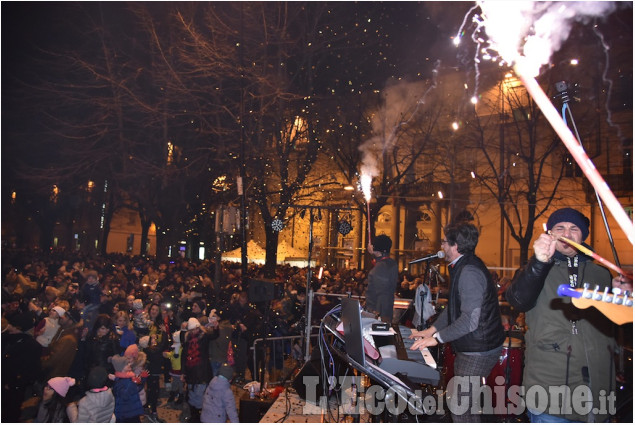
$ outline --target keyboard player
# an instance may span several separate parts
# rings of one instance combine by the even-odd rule
[[[454,422],[479,422],[481,418],[472,408],[471,391],[462,390],[461,394],[456,393],[459,382],[466,383],[461,387],[466,388],[471,376],[480,377],[479,382],[489,375],[499,358],[505,337],[498,304],[497,291],[490,274],[483,262],[474,253],[479,237],[478,231],[474,225],[467,223],[447,226],[444,230],[445,239],[441,240],[441,247],[445,254],[445,260],[449,263],[450,279],[450,289],[447,306],[430,328],[420,331],[413,331],[410,337],[416,341],[411,345],[412,350],[435,346],[439,343],[450,343],[456,356],[454,363],[454,379],[450,383],[448,391],[468,401],[470,408],[462,415],[455,414],[450,403],[449,407]]]

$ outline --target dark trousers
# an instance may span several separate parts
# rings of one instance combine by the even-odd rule
[[[146,383],[146,388],[147,404],[151,411],[156,413],[157,409],[160,387],[160,374],[153,374],[148,377]]]

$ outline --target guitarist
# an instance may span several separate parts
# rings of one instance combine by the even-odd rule
[[[546,404],[541,405],[530,399],[526,400],[529,419],[533,422],[587,422],[606,421],[610,412],[603,405],[615,409],[615,401],[610,401],[615,395],[615,367],[613,357],[616,348],[612,323],[595,308],[578,309],[571,304],[571,300],[557,295],[558,286],[567,282],[572,288],[581,288],[584,283],[589,283],[592,289],[598,284],[601,291],[610,286],[632,291],[632,282],[621,276],[612,279],[609,271],[558,238],[562,236],[581,244],[589,235],[589,219],[577,210],[570,208],[563,208],[554,212],[548,219],[547,228],[552,234],[541,234],[533,244],[534,254],[525,267],[518,270],[506,294],[507,299],[513,307],[526,314],[527,332],[525,336],[526,347],[523,386],[527,392],[534,386],[540,386],[549,394],[553,394],[553,387],[565,385],[570,388],[574,403],[563,403],[563,397],[546,397]],[[574,409],[575,403],[584,405],[593,396],[593,409]],[[604,398],[604,405],[600,404],[600,395]],[[591,389],[584,394],[579,392],[587,388]]]

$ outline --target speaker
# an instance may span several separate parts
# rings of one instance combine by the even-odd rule
[[[301,398],[307,401],[317,405],[317,401],[324,393],[324,381],[321,372],[321,361],[319,359],[312,359],[304,364],[292,382],[292,386]],[[312,391],[310,387],[314,386],[315,381],[317,384],[315,391]],[[310,399],[307,399],[307,392],[309,395]],[[307,377],[307,382],[305,382],[305,377]]]
[[[248,279],[248,299],[250,303],[255,303],[273,300],[282,297],[283,290],[282,289],[282,283],[274,280],[260,279]]]
[[[268,411],[275,400],[270,398],[263,400],[257,398],[253,399],[248,398],[250,394],[246,393],[241,396],[239,404],[239,423],[258,423]]]

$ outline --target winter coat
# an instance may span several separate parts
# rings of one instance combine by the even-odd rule
[[[131,378],[115,378],[115,382],[112,391],[115,401],[114,413],[118,421],[143,415],[144,413],[143,405],[139,396],[139,392],[142,387],[145,380],[140,384],[135,384]]]
[[[213,378],[206,389],[203,398],[203,404],[200,418],[202,423],[225,423],[228,417],[231,423],[239,422],[234,395],[229,382],[225,377],[219,375]]]
[[[521,311],[526,311],[526,323],[529,329],[525,335],[526,344],[523,383],[526,389],[538,385],[548,391],[550,386],[562,386],[567,382],[572,391],[583,385],[590,387],[594,398],[593,407],[601,408],[598,397],[601,391],[607,393],[615,388],[615,368],[611,358],[616,346],[612,333],[612,323],[595,308],[577,309],[568,297],[560,297],[557,293],[558,286],[569,282],[567,258],[557,252],[552,262],[544,263],[532,257],[524,269],[518,271],[506,293],[506,298],[510,304]],[[611,286],[611,276],[608,270],[579,255],[579,262],[577,283],[580,288],[584,282],[602,288]],[[606,413],[593,416],[577,414],[574,409],[571,414],[562,415],[546,412],[575,421],[604,421],[607,417]]]
[[[201,329],[194,335],[192,331],[188,331],[185,342],[182,347],[182,371],[188,385],[201,384],[206,384],[212,379],[212,372],[209,357],[209,342],[211,338],[215,338],[219,335],[217,330],[211,335]]]
[[[75,358],[78,347],[78,340],[75,334],[75,326],[69,326],[59,330],[57,335],[53,339],[49,346],[49,355],[42,358],[42,368],[45,375],[44,380],[46,381],[52,377],[67,376]]]
[[[111,389],[97,392],[87,391],[85,396],[81,399],[79,401],[77,405],[77,415],[76,419],[71,418],[71,422],[86,423],[107,423],[112,421],[115,407],[115,399]]]
[[[105,336],[101,338],[94,337],[89,340],[87,346],[87,370],[89,370],[93,367],[98,366],[104,367],[109,373],[115,372],[112,365],[109,361],[110,358],[119,352],[119,343],[115,333],[111,331]]]

